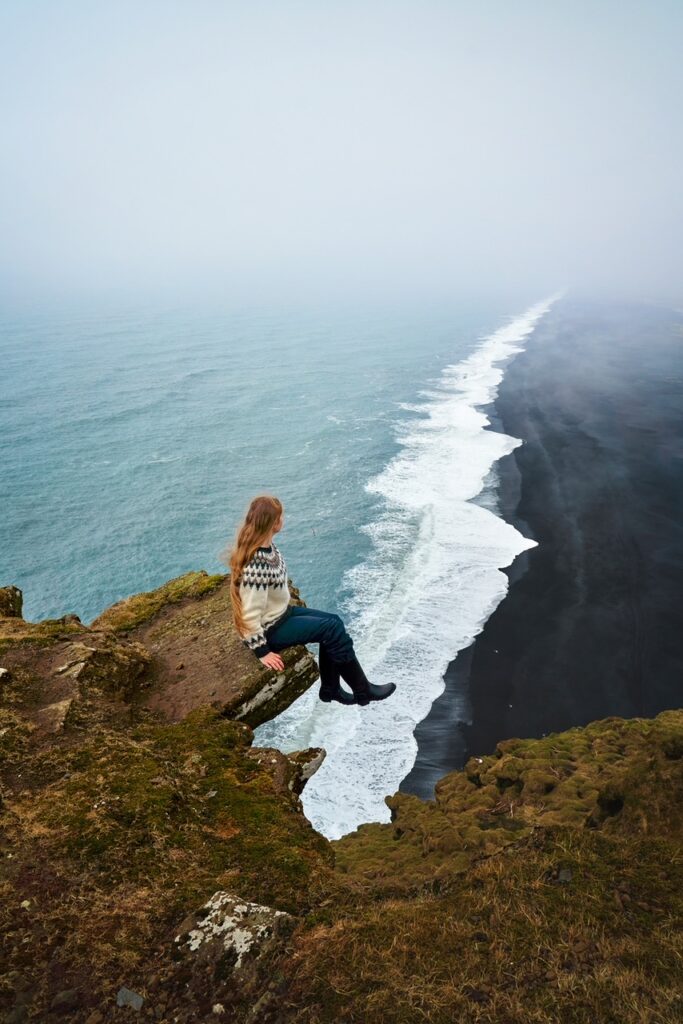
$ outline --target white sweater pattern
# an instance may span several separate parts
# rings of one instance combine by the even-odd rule
[[[247,625],[248,633],[242,637],[244,645],[260,658],[271,651],[265,636],[265,629],[283,615],[290,601],[286,563],[279,550],[273,542],[270,548],[259,547],[243,568],[239,585],[243,616]]]

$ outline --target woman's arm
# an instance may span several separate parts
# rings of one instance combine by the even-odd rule
[[[243,580],[240,583],[240,593],[242,605],[242,612],[248,632],[242,636],[243,643],[247,648],[255,653],[257,657],[261,658],[270,653],[271,649],[267,642],[262,625],[262,617],[266,606],[268,592],[266,587],[253,585]]]

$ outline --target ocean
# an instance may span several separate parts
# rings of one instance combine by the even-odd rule
[[[34,621],[75,611],[86,624],[114,602],[191,570],[226,571],[217,555],[232,538],[249,501],[257,493],[276,494],[286,507],[285,529],[275,539],[306,604],[343,615],[360,660],[372,680],[398,683],[391,699],[365,708],[321,704],[312,688],[275,720],[256,729],[255,743],[290,750],[323,745],[328,756],[303,793],[304,811],[327,838],[338,838],[364,822],[390,820],[384,796],[393,793],[416,759],[413,732],[442,691],[446,665],[478,634],[507,591],[507,577],[499,570],[534,543],[496,515],[496,462],[522,442],[487,428],[486,406],[492,402],[506,365],[557,296],[539,297],[511,309],[509,299],[429,307],[337,307],[219,310],[159,305],[5,312],[0,321],[0,459],[3,488],[0,585],[16,584],[24,593],[24,618]]]

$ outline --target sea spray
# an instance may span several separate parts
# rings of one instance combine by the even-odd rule
[[[559,295],[552,295],[487,336],[467,358],[444,369],[431,388],[419,391],[420,403],[400,405],[409,416],[395,424],[400,449],[379,474],[367,481],[366,490],[379,497],[376,517],[359,528],[373,541],[369,557],[345,572],[341,588],[348,594],[342,610],[360,661],[373,682],[396,681],[398,690],[387,700],[363,708],[320,704],[314,687],[279,717],[256,731],[256,741],[290,750],[311,745],[325,747],[328,756],[303,793],[304,810],[314,826],[329,838],[338,838],[364,822],[391,820],[384,796],[394,793],[412,766],[418,749],[413,732],[444,688],[443,673],[458,651],[470,645],[507,592],[508,580],[503,571],[522,551],[537,545],[488,509],[471,501],[480,493],[492,466],[523,441],[486,428],[491,421],[479,408],[493,402],[504,371],[499,364],[524,348],[522,343]],[[468,708],[464,705],[455,712],[466,721]]]

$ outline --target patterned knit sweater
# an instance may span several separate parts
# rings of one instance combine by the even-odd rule
[[[278,548],[273,542],[270,547],[259,547],[243,569],[239,585],[243,615],[249,632],[242,637],[244,645],[259,658],[272,651],[265,636],[264,630],[284,614],[290,601],[290,592],[288,587],[286,563]]]

